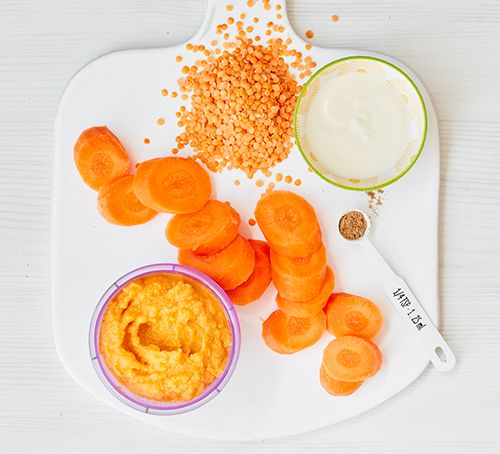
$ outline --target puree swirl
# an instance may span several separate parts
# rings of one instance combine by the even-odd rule
[[[224,371],[231,347],[231,331],[222,305],[211,292],[202,285],[185,277],[167,274],[155,274],[129,282],[109,303],[103,318],[100,331],[99,349],[108,368],[118,381],[135,394],[154,400],[169,402],[182,402],[190,400],[201,394]]]

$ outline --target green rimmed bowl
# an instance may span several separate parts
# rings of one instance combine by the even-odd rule
[[[427,113],[423,99],[417,87],[407,74],[393,64],[378,58],[366,56],[353,56],[336,60],[324,66],[314,73],[301,90],[296,105],[294,115],[294,127],[296,142],[303,157],[315,173],[328,182],[334,185],[345,189],[363,191],[372,190],[386,186],[398,180],[408,172],[418,159],[424,146],[427,132]],[[396,164],[383,174],[364,179],[348,178],[337,175],[329,169],[322,165],[315,157],[314,150],[310,149],[305,131],[305,119],[314,97],[323,81],[330,78],[347,74],[353,72],[363,72],[381,75],[395,88],[399,91],[410,112],[410,133],[404,154]]]

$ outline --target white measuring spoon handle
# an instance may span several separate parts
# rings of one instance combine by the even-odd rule
[[[411,331],[416,335],[431,361],[435,367],[442,371],[450,371],[455,365],[456,359],[454,354],[413,293],[404,280],[393,271],[377,250],[366,237],[358,242],[371,262],[374,269],[382,280],[386,294]]]

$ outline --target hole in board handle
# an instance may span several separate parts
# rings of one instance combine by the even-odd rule
[[[447,362],[447,358],[445,353],[442,347],[441,346],[437,346],[434,351],[441,362],[445,363]]]

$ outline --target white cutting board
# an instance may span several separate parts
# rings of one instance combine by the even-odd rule
[[[281,356],[268,349],[260,336],[261,322],[274,308],[275,289],[271,287],[260,301],[238,310],[243,335],[240,359],[234,375],[222,393],[203,407],[190,413],[174,416],[158,416],[141,413],[126,406],[109,394],[95,374],[90,358],[88,342],[89,324],[97,302],[107,287],[123,274],[145,264],[176,261],[176,250],[165,241],[163,232],[169,215],[160,215],[147,225],[128,228],[108,225],[96,211],[96,194],[81,181],[73,162],[73,145],[82,130],[94,125],[107,125],[120,139],[135,162],[168,154],[178,130],[174,113],[181,100],[161,97],[161,88],[175,89],[181,66],[175,62],[175,55],[193,58],[183,45],[174,47],[116,52],[97,59],[81,69],[69,83],[61,99],[55,125],[55,161],[53,209],[51,291],[54,338],[61,361],[74,379],[90,392],[118,410],[145,422],[165,429],[201,437],[238,440],[263,439],[306,432],[342,421],[366,411],[391,397],[414,381],[429,363],[426,356],[384,296],[383,289],[356,246],[342,241],[335,229],[340,214],[351,208],[367,209],[367,194],[339,189],[326,183],[307,170],[297,148],[293,148],[290,157],[272,171],[302,178],[301,187],[278,183],[277,188],[296,190],[315,206],[337,280],[335,289],[364,295],[381,305],[386,322],[377,340],[385,362],[380,372],[350,397],[331,397],[320,387],[318,375],[323,349],[332,338],[327,332],[314,347],[290,356]],[[371,55],[385,58],[406,71],[419,87],[426,103],[429,123],[426,145],[420,158],[408,175],[385,190],[385,199],[374,222],[372,239],[386,259],[407,281],[434,322],[438,323],[438,247],[439,142],[436,117],[429,95],[411,70],[393,59],[370,52],[313,47],[309,53],[320,67],[333,60],[350,55]],[[227,1],[209,0],[206,18],[201,29],[190,42],[207,44],[216,37],[214,26],[245,11],[250,19],[257,15],[261,20],[255,30],[263,36],[261,25],[270,20],[276,21],[275,4],[280,4],[287,36],[292,38],[294,48],[304,51],[305,44],[288,25],[284,1],[274,1],[272,11],[264,11],[261,5],[248,9],[244,1],[233,1],[235,11],[225,11]],[[263,190],[239,173],[226,171],[212,175],[216,199],[230,200],[245,222],[252,215],[255,204]],[[244,223],[242,233],[255,238],[261,237],[259,229]],[[155,124],[158,117],[166,118],[165,126]],[[238,188],[232,183],[235,179],[242,181]],[[147,146],[142,140],[147,137],[152,141]]]

